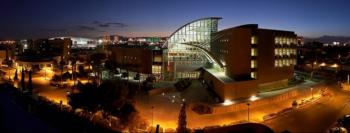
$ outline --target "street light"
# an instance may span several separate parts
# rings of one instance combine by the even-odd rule
[[[249,109],[250,103],[246,103],[246,104],[248,108],[248,123],[249,121],[249,112],[250,110]]]
[[[153,119],[154,115],[154,106],[151,107],[152,111],[152,120],[151,131],[152,133],[153,125],[153,121],[154,117]]]

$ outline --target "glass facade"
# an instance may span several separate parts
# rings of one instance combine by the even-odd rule
[[[187,24],[183,26],[177,30],[171,35],[166,44],[168,48],[166,56],[167,61],[168,69],[169,76],[175,78],[188,77],[192,77],[197,74],[192,74],[193,71],[203,66],[211,60],[210,53],[204,52],[205,50],[210,51],[210,42],[212,38],[212,33],[217,32],[218,28],[218,20],[221,18],[203,18],[205,19],[200,19]],[[190,74],[192,76],[186,76]]]

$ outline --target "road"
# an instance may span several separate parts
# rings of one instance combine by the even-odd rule
[[[345,106],[349,101],[350,97],[349,98],[350,93],[348,92],[340,91],[339,89],[333,88],[335,94],[331,97],[321,99],[319,102],[309,105],[304,108],[295,110],[292,112],[267,122],[265,124],[272,128],[276,132],[281,132],[285,130],[292,132],[323,132],[327,130],[337,119],[341,117],[345,114],[349,113],[349,107]]]

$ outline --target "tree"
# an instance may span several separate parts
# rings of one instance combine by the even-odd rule
[[[22,67],[21,76],[21,91],[24,91],[25,89],[25,73],[23,68]]]
[[[94,112],[101,110],[103,110],[103,116],[107,116],[111,114],[112,115],[117,117],[120,119],[121,125],[128,126],[136,126],[134,125],[130,125],[130,123],[140,123],[141,119],[139,117],[138,113],[136,109],[131,101],[132,97],[129,96],[130,93],[128,84],[126,82],[119,80],[105,80],[99,87],[95,84],[88,83],[86,84],[82,84],[78,81],[77,88],[80,93],[72,93],[68,96],[70,101],[68,103],[72,106],[73,110],[77,108],[81,108],[89,111]]]
[[[111,78],[113,73],[115,72],[115,70],[116,66],[114,62],[109,59],[108,59],[105,61],[104,68],[108,70],[108,78]]]
[[[28,78],[28,90],[31,95],[33,91],[32,80],[32,72],[30,69],[28,76],[29,80]]]
[[[62,87],[63,80],[62,77],[63,79],[63,74],[64,66],[66,63],[64,61],[62,55],[61,57],[61,61],[59,62],[59,66],[61,73],[61,82],[60,83]]]
[[[90,60],[92,67],[93,71],[95,72],[95,76],[96,76],[100,79],[101,79],[100,76],[101,65],[104,59],[105,61],[106,57],[106,54],[102,53],[94,53],[90,55]]]
[[[8,66],[9,74],[9,78],[8,76],[9,80],[11,80],[11,76],[10,78],[11,74],[10,75],[11,71],[11,68],[13,64],[12,60],[6,59],[6,63]]]
[[[76,84],[75,85],[76,81],[75,83],[76,76],[75,74],[76,72],[76,66],[77,58],[73,56],[71,56],[70,59],[71,63],[72,73],[73,87],[74,88]]]
[[[186,125],[187,125],[186,118],[186,106],[185,102],[183,103],[182,104],[181,109],[179,115],[178,122],[178,126],[176,130],[176,132],[180,133],[184,133],[188,131],[185,130],[187,130]]]
[[[17,81],[18,79],[18,75],[17,68],[15,71],[14,80]]]

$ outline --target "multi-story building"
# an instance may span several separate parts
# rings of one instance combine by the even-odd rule
[[[284,87],[288,85],[288,79],[292,78],[295,64],[296,64],[296,51],[297,37],[295,33],[290,31],[285,31],[265,29],[259,29],[257,24],[244,25],[219,31],[217,31],[219,17],[213,17],[209,18],[205,18],[193,21],[181,27],[172,34],[165,45],[167,48],[164,53],[164,80],[176,80],[182,78],[197,78],[201,75],[205,80],[219,95],[223,99],[234,99],[248,97],[255,94],[259,91],[269,90]]]
[[[296,65],[296,55],[297,37],[295,33],[290,31],[285,31],[265,29],[260,29],[257,24],[245,25],[227,29],[214,33],[213,36],[217,36],[219,37],[211,42],[211,51],[214,56],[224,64],[223,70],[225,74],[226,80],[222,80],[218,82],[212,82],[213,87],[220,90],[216,92],[224,98],[235,98],[246,97],[254,94],[259,91],[263,91],[281,88],[288,85],[288,81],[293,75],[294,69],[294,65]],[[208,71],[213,76],[206,80],[214,81],[212,77],[219,77],[217,73],[213,72],[209,69]],[[230,77],[230,81],[226,79]]]
[[[173,33],[171,35],[165,44],[166,49],[164,53],[165,53],[164,60],[165,58],[165,66],[164,79],[167,80],[175,80],[181,78],[198,78],[201,72],[196,70],[202,67],[209,63],[214,61],[208,51],[210,50],[210,40],[212,40],[212,33],[217,32],[218,28],[218,20],[221,18],[213,17],[211,18],[205,18],[196,20],[186,24],[178,29]]]
[[[195,79],[200,78],[223,99],[230,99],[246,98],[256,94],[260,91],[264,91],[286,87],[290,78],[292,78],[296,61],[296,57],[297,35],[293,32],[258,28],[258,24],[249,24],[218,31],[218,21],[222,18],[214,17],[209,17],[196,20],[186,24],[175,31],[168,39],[163,46],[162,52],[143,48],[139,46],[124,47],[118,46],[112,48],[110,57],[118,63],[122,68],[139,73],[150,74],[159,74],[162,80],[170,80],[175,81],[179,79],[184,79],[191,78]]]
[[[152,75],[156,77],[158,79],[160,79],[162,75],[163,55],[162,50],[156,47],[144,46],[126,46],[108,45],[108,56],[111,61],[113,61],[116,66],[121,69],[132,73],[138,73],[142,75]],[[146,77],[148,76],[144,76],[142,77]]]

